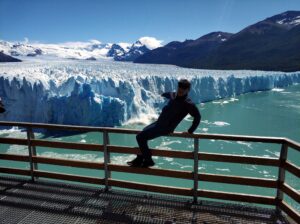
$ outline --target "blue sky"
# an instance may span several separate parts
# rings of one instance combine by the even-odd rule
[[[11,41],[22,41],[25,37],[32,41],[37,41],[45,43],[58,43],[70,41],[87,41],[93,39],[97,39],[104,43],[127,42],[131,43],[144,36],[151,36],[163,41],[163,45],[174,40],[182,41],[186,39],[195,39],[205,34],[215,31],[236,32],[249,25],[279,13],[289,10],[300,10],[300,0],[0,0],[0,39]]]

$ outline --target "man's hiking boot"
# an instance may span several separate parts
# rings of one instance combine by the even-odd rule
[[[144,159],[144,160],[141,165],[141,167],[146,168],[151,167],[155,165],[154,160],[153,162],[152,158],[148,158],[150,159]]]
[[[143,162],[143,160],[144,160],[142,155],[137,155],[137,157],[131,161],[127,162],[128,165],[134,167],[140,167]]]

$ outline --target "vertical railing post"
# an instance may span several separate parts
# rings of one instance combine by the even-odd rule
[[[283,168],[285,162],[286,162],[288,150],[288,147],[286,143],[282,143],[280,155],[279,159],[280,161],[279,171],[278,173],[277,188],[276,205],[276,212],[280,213],[281,211],[280,207],[280,203],[283,199],[283,190],[282,192],[281,187],[284,183],[285,181],[285,171],[284,166]]]
[[[36,157],[37,156],[36,147],[37,146],[31,146],[32,152],[32,156]],[[32,130],[31,128],[30,130],[30,139],[33,140],[35,139],[35,136],[33,131]],[[33,162],[33,170],[37,170],[38,168],[38,164],[35,162]],[[38,178],[36,177],[35,177],[36,179]]]
[[[109,139],[109,135],[107,131],[105,129],[103,132],[103,137],[104,153],[104,161],[105,177],[105,191],[107,191],[111,189],[111,187],[109,187],[109,183],[108,182],[109,178],[111,178],[111,173],[108,168],[108,164],[110,163],[110,154],[108,150]]]
[[[198,160],[199,144],[199,140],[198,138],[194,138],[194,170],[193,174],[194,178],[193,197],[193,203],[197,203],[198,193]]]
[[[27,129],[27,142],[29,155],[30,169],[31,180],[34,181],[35,181],[34,175],[34,171],[33,158],[32,159],[33,155],[33,152],[31,143],[32,133],[32,129],[33,128],[29,127]]]

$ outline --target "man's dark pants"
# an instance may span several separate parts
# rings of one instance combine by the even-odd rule
[[[161,126],[156,123],[158,122],[155,122],[145,127],[136,137],[139,147],[142,153],[142,155],[147,161],[147,159],[151,159],[152,154],[148,146],[148,140],[149,140],[165,135],[167,135],[172,132],[171,131],[166,129],[166,128]]]

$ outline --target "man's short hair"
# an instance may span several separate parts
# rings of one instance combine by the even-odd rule
[[[186,79],[180,79],[178,82],[178,88],[187,89],[189,89],[191,85],[191,83]]]

